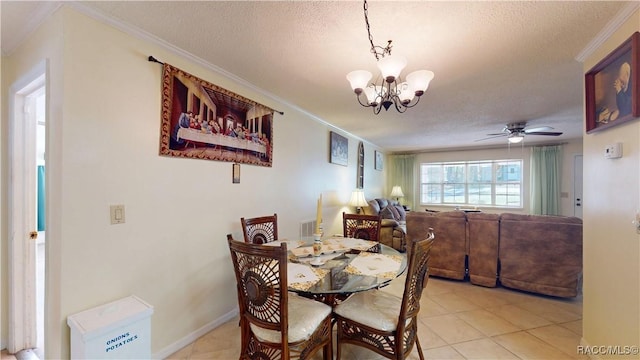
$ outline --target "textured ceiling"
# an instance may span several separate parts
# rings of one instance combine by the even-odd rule
[[[68,3],[84,12],[93,13],[152,35],[248,82],[276,98],[281,99],[324,121],[390,151],[402,151],[461,148],[507,144],[504,138],[475,142],[488,134],[499,132],[507,123],[525,121],[532,127],[549,126],[565,134],[560,137],[527,136],[525,143],[553,142],[582,137],[583,65],[574,59],[621,10],[629,6],[629,2],[581,1],[536,2],[532,1],[502,2],[402,2],[370,1],[368,10],[373,38],[376,45],[385,45],[387,40],[393,40],[393,53],[407,56],[408,65],[403,74],[419,69],[434,70],[435,78],[417,106],[400,115],[392,109],[377,115],[359,105],[345,77],[350,70],[363,69],[376,73],[375,59],[371,52],[364,21],[362,2],[298,1],[293,2],[257,1],[169,1],[153,2],[117,1],[93,2]],[[10,34],[20,34],[18,28],[26,24],[15,19],[28,18],[30,13],[54,8],[51,3],[1,1],[3,55],[11,51],[4,44],[15,46]]]

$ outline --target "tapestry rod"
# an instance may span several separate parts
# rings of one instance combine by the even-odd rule
[[[154,57],[153,56],[149,56],[148,59],[149,62],[155,62],[164,65],[164,64],[165,63],[161,62]],[[280,115],[284,115],[284,112],[273,109],[271,109],[275,112],[279,113]]]
[[[149,56],[148,59],[149,62],[155,62],[163,65],[165,64],[161,62],[154,57],[153,56]]]

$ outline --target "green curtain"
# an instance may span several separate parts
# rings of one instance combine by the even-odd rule
[[[416,199],[415,176],[415,155],[389,155],[389,166],[387,190],[387,194],[390,194],[392,187],[397,185],[401,186],[404,196],[405,197],[400,199],[401,204],[405,205],[415,210]]]
[[[42,165],[38,165],[37,168],[37,231],[45,231],[45,167]]]
[[[555,146],[540,146],[532,148],[530,166],[530,213],[540,215],[560,215],[560,197],[562,148],[559,144]]]

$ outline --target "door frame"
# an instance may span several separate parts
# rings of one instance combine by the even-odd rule
[[[573,189],[572,196],[573,216],[581,218],[583,217],[583,206],[584,202],[583,183],[583,164],[584,158],[583,154],[575,154],[573,158],[573,162],[572,166],[573,170]],[[580,167],[578,170],[578,163],[579,162]]]
[[[9,89],[8,174],[8,281],[9,285],[8,308],[8,323],[7,350],[12,353],[37,346],[36,279],[36,242],[29,239],[29,232],[37,229],[36,222],[36,147],[36,121],[29,121],[29,115],[25,114],[24,108],[26,96],[42,86],[46,86],[46,61],[43,61],[17,80]]]

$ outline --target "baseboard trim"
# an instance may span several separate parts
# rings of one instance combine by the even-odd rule
[[[586,354],[589,359],[596,360],[600,360],[601,358],[595,354],[589,353],[587,354]],[[586,348],[587,347],[591,347],[588,342],[583,338],[585,337],[581,337],[580,344],[582,346]]]
[[[156,353],[152,355],[152,359],[164,359],[196,340],[207,333],[232,319],[238,315],[239,311],[237,308],[210,322],[200,328]]]

